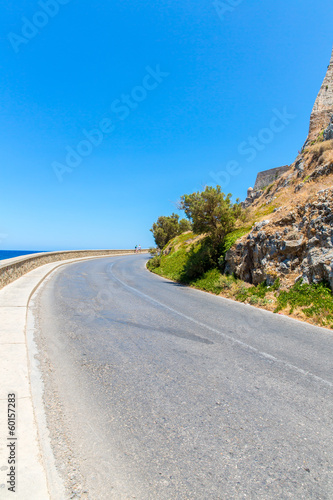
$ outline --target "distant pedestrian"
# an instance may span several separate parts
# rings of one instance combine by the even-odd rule
[[[138,247],[139,246],[135,245],[135,253],[139,252],[138,251]]]
[[[141,245],[138,246],[138,250],[141,254]]]

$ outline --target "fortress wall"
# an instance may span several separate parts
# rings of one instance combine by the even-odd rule
[[[287,164],[286,166],[279,167],[260,172],[257,175],[256,181],[254,187],[254,191],[258,191],[258,190],[262,189],[272,183],[285,172],[290,168]]]
[[[315,102],[310,118],[309,134],[306,142],[315,140],[321,131],[328,126],[333,112],[333,50],[332,52],[331,59],[324,79]]]

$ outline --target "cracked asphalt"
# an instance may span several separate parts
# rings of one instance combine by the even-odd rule
[[[36,330],[35,335],[44,383],[44,404],[56,463],[65,483],[68,498],[165,500],[188,499],[333,499],[332,395],[333,391],[333,332],[176,284],[148,272],[145,267],[147,255],[132,255],[79,262],[62,267],[41,286],[35,309]]]

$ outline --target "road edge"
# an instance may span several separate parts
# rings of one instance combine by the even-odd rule
[[[18,449],[16,466],[16,490],[21,500],[64,500],[64,485],[57,472],[46,422],[45,412],[43,402],[43,384],[38,362],[34,355],[38,353],[34,338],[34,323],[32,310],[34,295],[47,278],[64,266],[87,260],[125,256],[120,254],[105,255],[77,258],[45,264],[25,274],[0,290],[0,318],[3,322],[4,328],[0,338],[2,358],[5,362],[0,365],[0,379],[2,380],[0,398],[0,423],[4,425],[4,433],[7,426],[5,415],[5,406],[7,402],[7,394],[15,390],[17,397],[17,437]],[[0,463],[1,467],[0,486],[4,494],[3,498],[11,498],[12,493],[4,483],[9,467],[3,465],[7,459],[7,450],[5,446],[0,448]],[[6,439],[3,434],[1,438]]]
[[[277,313],[265,308],[258,305],[254,305],[247,303],[242,302],[229,297],[227,297],[221,294],[216,294],[212,292],[198,288],[192,285],[184,284],[172,279],[156,273],[145,266],[146,270],[153,275],[157,277],[180,285],[192,290],[195,290],[202,293],[211,295],[221,300],[228,301],[234,304],[238,304],[244,307],[251,308],[276,316],[278,316],[285,320],[299,323],[323,330],[328,332],[333,336],[333,330],[327,327],[312,323],[308,321],[293,316],[288,314],[280,313],[282,312]]]

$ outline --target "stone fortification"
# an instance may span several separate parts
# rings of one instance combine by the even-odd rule
[[[284,173],[290,168],[287,164],[286,166],[283,166],[271,169],[264,171],[258,173],[257,176],[254,187],[254,191],[258,191],[271,184],[274,182]]]
[[[327,72],[315,102],[310,118],[309,134],[306,143],[307,143],[316,139],[320,132],[328,126],[333,112],[333,50],[332,52],[331,59],[328,67]]]
[[[256,210],[266,212],[267,219],[258,221],[247,235],[238,240],[225,255],[225,273],[234,274],[239,278],[256,285],[265,281],[271,286],[278,277],[285,288],[302,279],[304,283],[328,282],[333,291],[333,71],[333,54],[325,77],[311,114],[308,139],[292,166],[273,169],[258,174],[254,189],[249,188],[243,207],[250,207],[252,213]],[[262,189],[269,185],[269,189]]]
[[[250,187],[247,191],[247,196],[245,200],[242,204],[243,208],[247,208],[248,207],[263,194],[263,189],[274,182],[290,168],[289,166],[283,166],[263,171],[258,173],[254,187],[254,188]]]

